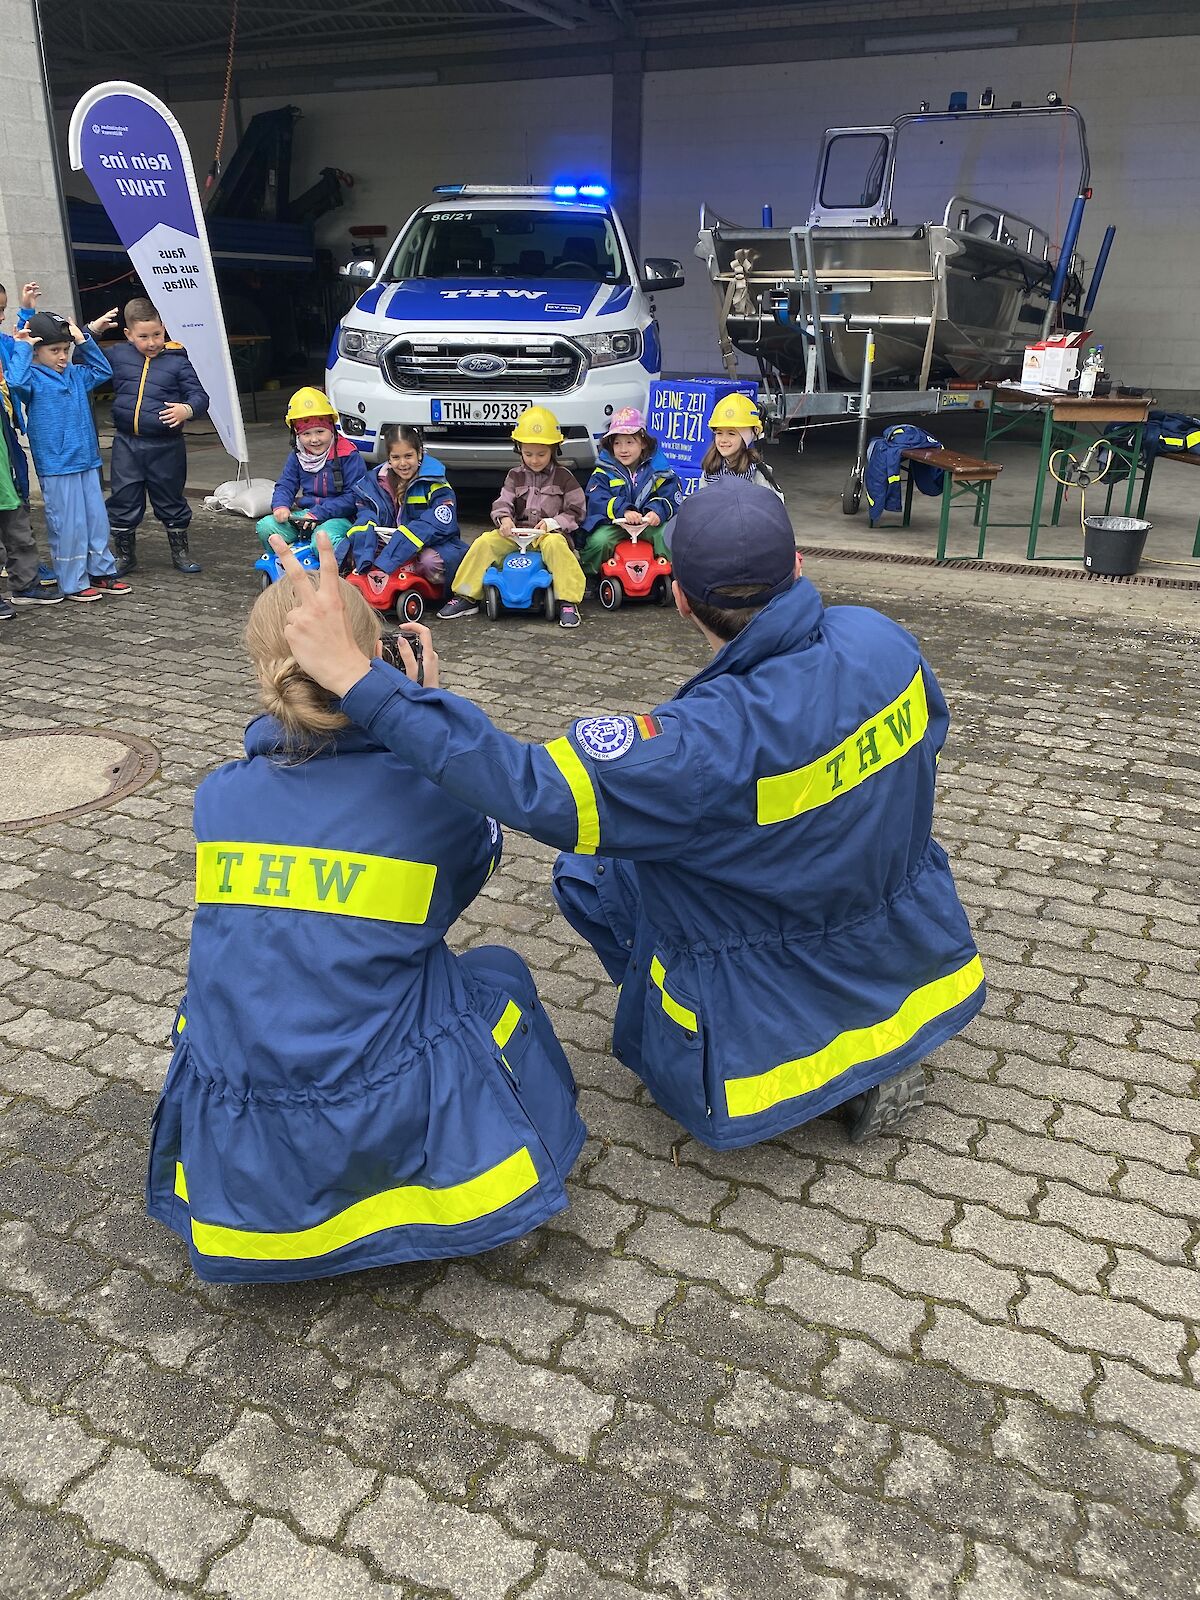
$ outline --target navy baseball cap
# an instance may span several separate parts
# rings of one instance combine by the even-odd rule
[[[673,576],[690,599],[721,609],[740,609],[762,606],[791,587],[795,578],[796,543],[785,505],[771,489],[735,479],[707,486],[686,498],[668,529]],[[758,586],[756,594],[734,597],[719,592],[733,587]]]

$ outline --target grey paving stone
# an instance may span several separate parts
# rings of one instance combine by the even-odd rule
[[[0,1571],[5,1581],[5,1600],[55,1600],[81,1590],[103,1570],[109,1558],[86,1543],[76,1527],[65,1519],[21,1504],[0,1490]]]
[[[604,1571],[628,1578],[636,1573],[640,1552],[665,1529],[665,1506],[657,1497],[636,1488],[620,1477],[584,1465],[559,1461],[535,1443],[525,1443],[517,1445],[481,1487],[481,1503],[497,1512],[522,1533],[576,1551]]]
[[[1116,1155],[1085,1147],[1069,1137],[1067,1124],[1060,1120],[1051,1132],[1025,1132],[999,1124],[990,1124],[978,1151],[988,1163],[1000,1163],[1027,1174],[1061,1179],[1103,1191],[1118,1170]],[[1023,1196],[1020,1205],[1005,1205],[1002,1197],[1006,1189],[1003,1180],[994,1196],[977,1196],[997,1208],[1025,1215],[1032,1192]],[[989,1174],[996,1169],[990,1165],[984,1170]]]
[[[996,1463],[948,1451],[924,1435],[906,1434],[900,1452],[887,1470],[885,1490],[890,1498],[903,1500],[938,1522],[1015,1545],[1026,1554],[1051,1564],[1066,1559],[1080,1526],[1079,1514],[1071,1495],[1043,1487],[1027,1475]]]
[[[178,1590],[169,1590],[158,1582],[145,1567],[131,1560],[120,1558],[113,1563],[100,1587],[92,1592],[88,1600],[169,1600],[172,1594],[178,1595]]]
[[[347,1545],[364,1547],[388,1576],[408,1579],[429,1588],[447,1591],[458,1600],[492,1600],[532,1571],[537,1546],[530,1540],[509,1535],[495,1518],[483,1511],[469,1511],[432,1500],[413,1481],[387,1477],[377,1498],[354,1516],[346,1534]]]
[[[568,1184],[569,1204],[567,1209],[556,1214],[547,1224],[550,1230],[578,1238],[586,1245],[597,1250],[614,1250],[637,1221],[639,1209],[634,1205],[620,1201],[603,1191],[573,1181]]]
[[[1077,1348],[1126,1357],[1166,1376],[1178,1375],[1188,1341],[1187,1330],[1182,1322],[1164,1320],[1127,1303],[1111,1300],[1098,1294],[1080,1295],[1044,1279],[1030,1279],[1027,1295],[1016,1308],[1015,1318],[1019,1326],[1043,1329]]]
[[[992,1261],[1056,1276],[1081,1289],[1092,1289],[1109,1261],[1108,1247],[1103,1243],[1079,1237],[1047,1222],[1026,1223],[1005,1218],[985,1207],[965,1206],[961,1220],[952,1226],[952,1239],[955,1246],[971,1250]]]
[[[1066,1352],[1038,1334],[1013,1330],[981,1322],[966,1313],[950,1308],[937,1308],[932,1328],[921,1337],[921,1354],[924,1358],[944,1361],[968,1377],[981,1382],[1037,1395],[1067,1410],[1080,1410],[1083,1390],[1093,1376],[1091,1361],[1082,1355]]]
[[[633,1325],[651,1326],[658,1311],[675,1295],[675,1282],[635,1260],[603,1256],[572,1239],[556,1235],[525,1270],[526,1277],[562,1301],[587,1307],[597,1307],[617,1314]]]
[[[993,1392],[966,1384],[940,1367],[888,1357],[861,1341],[846,1339],[840,1341],[836,1358],[821,1374],[822,1387],[860,1412],[902,1428],[919,1428],[954,1447],[979,1448],[985,1430],[996,1417],[997,1399]]]
[[[290,1529],[271,1517],[256,1517],[246,1538],[217,1560],[205,1583],[204,1593],[225,1600],[278,1600],[285,1595],[307,1595],[313,1600],[407,1600],[409,1589],[377,1581],[358,1558],[302,1542]]]
[[[523,1363],[496,1347],[481,1345],[471,1365],[453,1374],[445,1386],[447,1398],[465,1403],[485,1422],[522,1433],[535,1433],[562,1454],[584,1458],[598,1432],[613,1420],[615,1400],[596,1394],[577,1378],[542,1366]]]
[[[671,1161],[653,1158],[625,1146],[612,1146],[589,1175],[588,1182],[610,1191],[622,1199],[640,1201],[657,1208],[662,1208],[693,1222],[706,1223],[711,1220],[714,1208],[731,1194],[729,1182],[706,1175],[691,1164],[674,1165]]]
[[[950,1600],[955,1593],[954,1577],[964,1557],[964,1544],[957,1535],[938,1532],[906,1507],[843,1491],[816,1473],[796,1468],[792,1474],[792,1490],[769,1516],[769,1532],[823,1564],[857,1578],[884,1581],[898,1588],[907,1600]]]
[[[672,1273],[684,1279],[717,1282],[733,1296],[745,1298],[753,1297],[762,1279],[775,1269],[775,1253],[758,1248],[719,1228],[686,1223],[666,1212],[650,1211],[643,1222],[630,1233],[625,1244],[625,1251],[648,1260],[664,1273]]]
[[[764,1292],[768,1303],[787,1307],[805,1324],[830,1330],[863,1333],[888,1349],[910,1352],[912,1339],[926,1312],[923,1302],[902,1296],[885,1285],[828,1271],[805,1261],[790,1258]]]
[[[236,1418],[236,1403],[211,1383],[185,1372],[163,1370],[136,1352],[116,1352],[98,1369],[71,1386],[64,1402],[71,1411],[80,1413],[103,1435],[142,1446],[153,1458],[185,1471],[191,1469],[207,1446],[227,1433]]]
[[[70,1323],[60,1321],[11,1296],[0,1299],[0,1376],[14,1382],[39,1401],[56,1402],[76,1379],[101,1365],[109,1353],[109,1348]]]
[[[1182,1382],[1167,1383],[1148,1376],[1118,1361],[1104,1361],[1103,1379],[1093,1399],[1095,1414],[1102,1422],[1120,1423],[1150,1441],[1180,1448],[1193,1456],[1200,1455],[1200,1394],[1194,1385]]]
[[[0,1384],[0,1477],[29,1500],[45,1504],[53,1501],[70,1481],[92,1467],[104,1452],[105,1444],[85,1434],[77,1422],[68,1417],[56,1415],[26,1401],[14,1387]]]
[[[997,1133],[1003,1134],[1012,1130],[990,1129],[979,1153],[986,1158],[956,1156],[924,1144],[911,1142],[897,1163],[895,1177],[917,1183],[939,1195],[983,1202],[1023,1216],[1037,1189],[1036,1179],[1020,1172],[1012,1172],[997,1163],[1010,1159],[1004,1151],[991,1149],[988,1142]]]
[[[551,1549],[547,1554],[543,1572],[530,1587],[522,1591],[522,1600],[637,1600],[646,1593],[642,1588],[634,1589],[620,1581],[599,1576],[578,1557]]]
[[[162,1365],[181,1367],[198,1348],[222,1336],[226,1325],[189,1296],[147,1282],[137,1273],[117,1268],[106,1283],[77,1297],[72,1310],[101,1336],[127,1347],[143,1350]]]
[[[1008,1305],[1021,1286],[1017,1273],[987,1264],[964,1251],[915,1243],[905,1235],[880,1229],[871,1248],[861,1258],[860,1267],[865,1276],[882,1278],[906,1292],[943,1301],[961,1302],[985,1319],[1005,1319]]]
[[[728,1385],[727,1372],[679,1344],[644,1331],[633,1333],[610,1317],[591,1313],[585,1318],[580,1332],[563,1347],[558,1361],[563,1368],[580,1373],[595,1388],[615,1394],[636,1396],[657,1404],[670,1415],[701,1421],[708,1403]]]
[[[867,1229],[864,1224],[850,1221],[820,1207],[780,1199],[752,1188],[740,1191],[722,1211],[720,1220],[722,1228],[738,1230],[760,1245],[813,1257],[836,1269],[847,1270],[854,1252],[867,1240]]]
[[[355,1456],[398,1476],[416,1478],[435,1493],[465,1499],[473,1480],[490,1468],[508,1446],[508,1436],[473,1420],[469,1415],[434,1398],[408,1396],[383,1376],[362,1378],[348,1407],[328,1420],[327,1433],[343,1442]]]
[[[1169,1530],[1147,1527],[1110,1506],[1097,1506],[1090,1516],[1088,1529],[1079,1545],[1077,1557],[1079,1571],[1085,1576],[1117,1583],[1121,1593],[1139,1600],[1188,1600],[1200,1590],[1200,1541]]]
[[[826,1169],[809,1191],[808,1198],[813,1205],[827,1206],[854,1220],[901,1228],[921,1238],[937,1243],[955,1214],[952,1201],[884,1180],[874,1179],[842,1167]]]
[[[286,1424],[302,1430],[318,1430],[346,1404],[347,1380],[322,1353],[276,1338],[255,1323],[229,1324],[219,1341],[200,1352],[191,1362],[191,1371],[207,1378],[239,1402],[270,1411]]]
[[[106,1462],[67,1495],[64,1508],[80,1518],[94,1538],[117,1544],[128,1551],[149,1556],[168,1577],[188,1582],[196,1580],[206,1560],[244,1525],[246,1516],[225,1506],[206,1488],[155,1469],[142,1453],[118,1447]]]
[[[1011,1398],[1006,1402],[1004,1419],[992,1436],[992,1447],[998,1457],[1027,1469],[1042,1479],[1076,1496],[1112,1501],[1153,1520],[1170,1521],[1172,1517],[1171,1499],[1181,1483],[1178,1461],[1164,1452],[1147,1450],[1111,1427],[1099,1427],[1080,1418],[1059,1416],[1046,1407]]]
[[[108,1197],[96,1185],[78,1175],[19,1157],[0,1165],[0,1209],[20,1218],[36,1217],[44,1229],[54,1232],[66,1232],[71,1225],[102,1205]]]
[[[1005,1549],[977,1542],[974,1549],[974,1572],[961,1583],[958,1590],[959,1600],[1052,1600],[1109,1600],[1117,1593],[1106,1585],[1100,1588],[1073,1580],[1059,1568],[1048,1570],[1042,1566],[1032,1566]]]
[[[778,1600],[846,1600],[848,1590],[844,1580],[812,1571],[794,1551],[786,1546],[731,1534],[699,1512],[674,1512],[669,1534],[651,1553],[648,1572],[652,1583],[669,1585],[672,1593],[690,1600]]]
[[[518,1354],[537,1359],[547,1359],[554,1345],[575,1325],[576,1312],[551,1300],[541,1291],[485,1278],[467,1262],[453,1262],[444,1278],[421,1294],[421,1311],[432,1314],[452,1328],[477,1337],[505,1342]]]
[[[1159,1315],[1200,1322],[1200,1275],[1193,1266],[1165,1266],[1136,1251],[1118,1250],[1116,1267],[1107,1279],[1108,1292],[1115,1297],[1136,1300]]]
[[[217,1477],[230,1498],[253,1507],[289,1515],[307,1535],[332,1540],[348,1512],[365,1498],[376,1482],[376,1474],[354,1465],[344,1453],[329,1443],[286,1432],[264,1412],[245,1411],[231,1432],[205,1452],[195,1470]]]
[[[347,1366],[386,1373],[415,1393],[432,1393],[445,1374],[470,1355],[470,1345],[429,1318],[396,1309],[380,1307],[368,1295],[362,1294],[343,1297],[331,1313],[316,1323],[309,1336],[310,1342],[320,1345]]]
[[[739,1367],[770,1373],[791,1386],[806,1387],[829,1351],[827,1339],[800,1326],[787,1312],[734,1302],[706,1286],[691,1285],[681,1302],[669,1308],[662,1321],[663,1333],[722,1366]]]
[[[783,1461],[813,1467],[853,1487],[875,1487],[879,1467],[894,1442],[888,1428],[863,1419],[843,1405],[813,1394],[783,1389],[758,1373],[737,1373],[730,1391],[715,1407],[714,1415],[717,1427],[745,1441],[759,1451]]]
[[[48,1310],[61,1310],[77,1294],[102,1282],[112,1267],[97,1254],[79,1244],[37,1232],[29,1223],[14,1221],[0,1224],[0,1278],[11,1292],[26,1296],[38,1307]]]

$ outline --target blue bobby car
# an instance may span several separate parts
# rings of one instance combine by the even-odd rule
[[[493,566],[485,572],[483,595],[485,609],[489,620],[496,620],[502,609],[513,611],[529,611],[541,607],[546,618],[552,622],[557,620],[558,608],[554,593],[552,577],[539,552],[527,547],[537,532],[523,529],[512,531],[520,549],[507,555],[498,567]]]
[[[273,551],[267,550],[254,562],[254,568],[260,575],[261,589],[266,590],[283,577],[283,570],[278,558]],[[320,562],[319,554],[313,543],[309,542],[292,545],[293,552],[302,567],[309,570],[319,570]]]

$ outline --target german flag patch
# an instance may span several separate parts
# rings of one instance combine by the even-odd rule
[[[637,714],[633,719],[640,738],[644,740],[649,740],[661,734],[662,730],[660,721],[653,716]]]

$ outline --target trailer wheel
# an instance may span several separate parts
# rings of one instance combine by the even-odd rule
[[[856,468],[851,470],[847,477],[842,494],[842,510],[845,515],[852,516],[859,512],[862,483]]]

